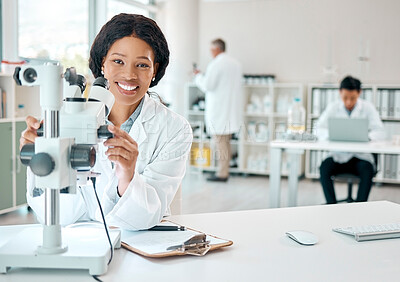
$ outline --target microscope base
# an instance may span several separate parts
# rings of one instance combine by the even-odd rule
[[[16,232],[9,241],[0,247],[0,273],[6,273],[10,267],[35,268],[70,269],[88,269],[91,275],[99,275],[103,274],[107,271],[110,254],[110,246],[104,228],[96,227],[86,227],[62,228],[62,236],[63,244],[69,248],[66,252],[59,254],[38,254],[38,247],[42,244],[43,230],[43,226],[25,228],[23,231]],[[114,248],[118,248],[121,246],[120,235],[120,230],[110,228],[109,232]]]

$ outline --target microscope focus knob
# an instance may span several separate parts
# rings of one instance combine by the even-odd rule
[[[71,166],[73,169],[80,170],[88,170],[95,165],[96,159],[96,151],[93,145],[80,144],[76,144],[71,147],[71,151],[70,158]]]
[[[55,163],[53,159],[49,154],[45,153],[38,153],[33,156],[29,164],[30,167],[33,173],[38,176],[46,176],[50,174],[54,169],[55,165]]]
[[[27,143],[29,144],[25,144],[21,149],[20,154],[20,160],[22,164],[28,166],[32,158],[35,154],[35,145],[32,143]]]
[[[109,88],[109,83],[107,79],[103,77],[98,77],[98,79],[97,77],[93,83],[93,86],[99,86],[108,90]]]
[[[102,125],[98,128],[97,132],[99,140],[100,139],[105,139],[112,138],[114,137],[113,133],[111,133],[108,129],[108,125]]]

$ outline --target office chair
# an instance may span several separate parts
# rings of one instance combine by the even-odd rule
[[[344,174],[340,174],[330,177],[334,181],[340,182],[344,182],[348,184],[348,194],[346,199],[337,200],[338,204],[340,202],[345,202],[350,203],[355,201],[352,197],[353,184],[357,184],[360,182],[360,178],[357,175],[349,173],[342,173]],[[375,154],[372,154],[376,165],[376,170],[375,168],[374,176],[377,174],[378,170],[378,154],[373,153]]]

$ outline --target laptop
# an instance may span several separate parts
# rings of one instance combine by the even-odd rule
[[[368,119],[364,118],[328,118],[328,124],[329,140],[332,141],[360,142],[369,142],[368,133]]]

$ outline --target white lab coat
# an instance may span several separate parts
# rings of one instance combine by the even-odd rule
[[[342,100],[337,101],[329,105],[320,117],[317,123],[316,133],[319,140],[327,140],[329,136],[328,131],[328,119],[332,117],[349,118],[367,118],[369,126],[369,139],[373,141],[384,140],[385,136],[384,126],[374,105],[368,101],[358,98],[355,106],[350,115],[348,113]],[[333,157],[334,161],[340,163],[345,163],[354,157],[367,161],[374,165],[374,160],[372,154],[350,153],[343,153],[339,152],[329,154],[328,157]]]
[[[117,187],[118,181],[115,172],[105,154],[106,148],[103,143],[99,143],[96,163],[92,171],[101,173],[96,182],[96,189],[100,197],[107,224],[131,230],[146,229],[159,223],[164,216],[169,215],[170,211],[169,207],[185,174],[186,163],[192,142],[192,131],[190,125],[184,118],[173,112],[160,103],[146,95],[141,113],[133,125],[129,133],[138,145],[139,153],[133,178],[126,191],[120,199],[117,193]],[[98,220],[102,221],[96,200],[92,185],[88,184],[77,188],[77,194],[60,194],[60,221],[63,226],[82,220]],[[44,193],[39,197],[32,197],[32,192],[34,185],[34,175],[28,168],[27,187],[27,201],[36,213],[40,222],[44,222]]]
[[[205,119],[207,130],[211,135],[225,135],[235,133],[239,131],[242,122],[243,104],[243,94],[242,83],[243,79],[241,66],[239,62],[222,52],[210,62],[204,75],[200,74],[196,75],[195,82],[200,89],[206,93],[205,102]]]

